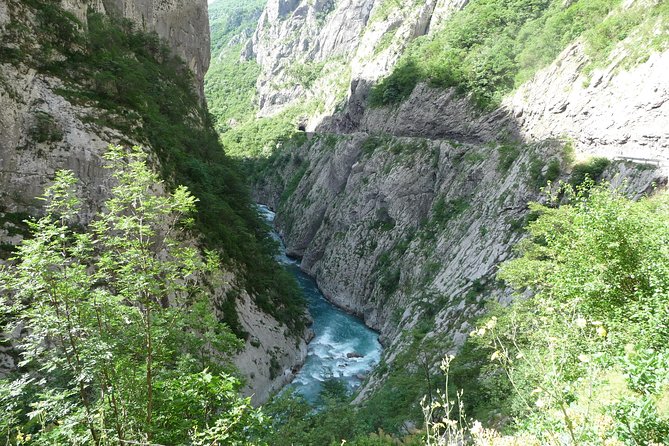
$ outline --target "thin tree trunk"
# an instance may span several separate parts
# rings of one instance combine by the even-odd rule
[[[152,348],[151,325],[151,315],[149,298],[146,302],[146,343],[147,347],[146,366],[147,405],[146,410],[147,437],[150,442],[151,439],[152,408],[153,402],[152,369],[153,355]]]

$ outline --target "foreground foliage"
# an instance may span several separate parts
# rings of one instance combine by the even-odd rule
[[[229,375],[228,355],[240,348],[240,341],[216,318],[210,295],[201,288],[203,273],[216,274],[219,261],[212,252],[203,257],[196,249],[179,241],[185,228],[192,223],[196,200],[184,186],[165,196],[155,192],[164,184],[146,167],[146,156],[139,147],[127,154],[121,147],[112,147],[106,157],[116,183],[100,214],[85,229],[76,225],[80,203],[75,194],[77,183],[71,172],[58,171],[54,184],[45,191],[46,216],[29,223],[33,235],[19,247],[12,265],[0,270],[0,301],[4,321],[3,332],[22,335],[14,340],[20,361],[14,377],[0,382],[0,400],[3,411],[0,433],[8,444],[69,444],[73,445],[160,444],[245,444],[260,426],[261,416],[237,395],[238,382]]]
[[[597,186],[587,181],[580,187],[564,185],[550,197],[547,205],[532,204],[531,208],[540,216],[528,226],[530,237],[518,246],[520,257],[502,265],[498,276],[518,291],[517,301],[507,309],[500,309],[473,334],[474,342],[490,354],[490,362],[479,376],[480,391],[496,399],[500,412],[515,417],[514,428],[540,444],[580,444],[667,444],[669,440],[669,228],[669,195],[662,193],[655,197],[632,201],[605,184]],[[507,397],[495,390],[505,388]]]

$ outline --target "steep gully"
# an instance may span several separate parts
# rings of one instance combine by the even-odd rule
[[[313,323],[311,327],[314,333],[314,337],[309,344],[306,361],[288,388],[293,388],[312,404],[317,404],[324,382],[329,379],[336,379],[344,382],[349,390],[357,388],[380,359],[382,348],[378,340],[378,334],[366,326],[363,321],[341,310],[325,299],[314,280],[300,269],[298,261],[287,256],[285,246],[276,232],[272,231],[272,236],[280,243],[280,252],[276,260],[287,267],[295,276],[304,294]],[[272,225],[275,215],[266,205],[259,205],[258,209],[262,216]]]

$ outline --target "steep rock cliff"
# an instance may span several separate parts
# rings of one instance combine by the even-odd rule
[[[210,36],[206,0],[63,0],[60,4],[62,8],[73,13],[83,23],[87,23],[87,15],[92,12],[101,13],[111,17],[128,19],[140,30],[146,32],[154,32],[165,41],[174,53],[184,60],[195,76],[195,87],[202,98],[203,94],[203,80],[210,63]]]
[[[306,117],[309,121],[309,128],[315,128],[338,104],[346,96],[349,89],[354,93],[357,89],[366,90],[371,84],[389,73],[410,42],[438,27],[454,12],[464,7],[469,0],[431,0],[424,2],[401,2],[373,0],[354,0],[341,2],[323,1],[281,1],[269,0],[254,35],[247,45],[242,57],[255,60],[261,65],[257,100],[261,117],[274,114],[286,108],[312,100],[324,102],[322,113]],[[363,109],[365,104],[357,104]]]
[[[80,37],[98,13],[108,17],[129,19],[140,33],[135,36],[157,51],[161,48],[146,32],[155,31],[170,51],[183,60],[194,76],[182,71],[178,62],[170,63],[168,52],[157,58],[145,56],[151,66],[142,66],[143,59],[133,58],[130,67],[155,71],[150,81],[179,94],[173,100],[179,109],[169,113],[182,119],[183,129],[191,129],[203,139],[194,142],[199,148],[212,138],[209,122],[201,109],[203,77],[209,64],[209,35],[206,0],[154,1],[32,1],[1,0],[0,5],[0,109],[0,242],[2,258],[7,258],[12,248],[27,233],[21,221],[31,215],[40,215],[41,203],[34,198],[40,195],[58,169],[70,169],[79,178],[84,207],[80,216],[82,223],[90,220],[110,191],[109,172],[102,168],[101,156],[108,144],[143,145],[152,155],[152,162],[166,173],[169,183],[175,173],[167,171],[163,162],[169,139],[157,146],[155,135],[157,128],[133,109],[149,103],[151,96],[142,97],[143,73],[137,73],[136,85],[122,85],[128,78],[102,78],[83,58],[88,57],[82,49],[86,43]],[[261,402],[289,379],[292,370],[306,355],[305,341],[300,335],[256,305],[256,297],[241,277],[240,266],[232,262],[216,276],[202,279],[213,286],[215,303],[223,320],[238,320],[238,331],[247,333],[246,346],[234,359],[246,379],[245,393],[254,394],[254,402]],[[123,42],[121,28],[104,28],[104,40]],[[1,368],[15,367],[15,360],[10,351],[1,357]],[[174,80],[161,71],[161,63],[179,74],[180,79]],[[230,208],[223,218],[238,218]],[[126,76],[134,76],[133,69],[120,70]],[[194,233],[192,243],[201,243],[201,237]],[[136,101],[131,95],[140,95]]]

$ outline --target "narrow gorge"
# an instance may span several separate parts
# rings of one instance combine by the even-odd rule
[[[667,182],[668,105],[666,5],[662,2],[540,2],[536,4],[484,1],[268,1],[264,8],[217,1],[212,8],[213,29],[226,30],[206,83],[210,106],[229,154],[241,159],[251,179],[253,197],[277,212],[275,223],[290,255],[301,259],[300,268],[314,278],[328,300],[365,320],[387,347],[378,366],[353,399],[372,415],[374,428],[402,432],[424,419],[418,402],[441,380],[441,358],[456,354],[451,370],[456,387],[479,393],[470,409],[490,416],[500,416],[486,383],[484,356],[492,354],[466,341],[486,315],[513,301],[513,288],[497,278],[498,266],[518,255],[514,247],[527,237],[526,226],[538,216],[528,203],[547,203],[562,182],[576,186],[588,177],[636,199],[664,188]],[[237,88],[244,103],[227,102],[224,94]]]
[[[312,322],[310,326],[315,335],[309,340],[308,351],[304,364],[300,366],[292,382],[288,387],[297,391],[310,403],[317,406],[323,389],[323,384],[329,380],[342,380],[350,391],[355,390],[378,363],[383,349],[378,341],[378,334],[366,327],[362,321],[344,312],[327,301],[318,288],[314,280],[300,269],[298,260],[287,256],[285,247],[278,234],[272,233],[281,246],[276,260],[293,272],[306,298]],[[264,205],[259,205],[260,213],[272,224],[276,215]]]
[[[425,445],[669,445],[669,194],[669,2],[655,0],[0,0],[0,411],[0,440],[8,444],[358,446]]]

